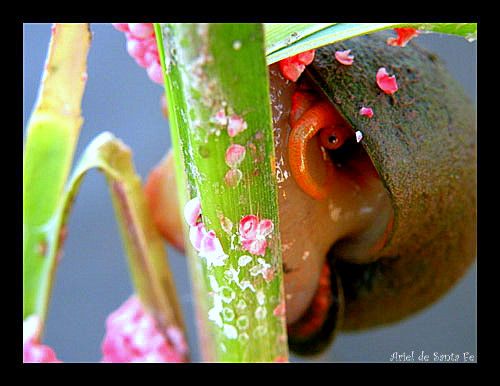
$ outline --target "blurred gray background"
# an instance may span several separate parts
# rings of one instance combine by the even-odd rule
[[[121,241],[105,179],[99,172],[93,170],[84,179],[69,221],[69,233],[55,283],[44,341],[55,349],[58,358],[66,362],[98,362],[101,358],[100,344],[103,338],[106,316],[126,300],[132,291]],[[126,52],[124,35],[113,28],[110,24],[92,24],[93,38],[88,61],[88,81],[83,101],[84,123],[74,159],[78,159],[85,146],[102,131],[111,131],[133,149],[136,171],[145,179],[149,171],[163,156],[170,146],[169,126],[160,109],[161,87],[148,79],[145,69],[139,67]],[[393,352],[424,351],[432,357],[435,351],[441,354],[458,353],[477,354],[476,285],[476,264],[454,289],[434,305],[407,320],[391,326],[354,334],[339,334],[330,350],[315,358],[291,357],[291,361],[312,362],[388,362]],[[477,42],[470,43],[459,37],[425,33],[417,38],[418,43],[436,53],[444,60],[452,74],[463,86],[473,102],[476,103],[476,64]],[[50,24],[31,24],[24,24],[23,48],[24,54],[24,127],[35,103],[50,36]],[[169,256],[186,319],[193,361],[200,361],[193,315],[193,303],[185,258],[168,246]]]

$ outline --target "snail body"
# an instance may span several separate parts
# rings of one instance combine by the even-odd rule
[[[464,93],[436,56],[420,48],[412,40],[404,48],[387,46],[387,33],[378,33],[352,39],[317,49],[314,60],[295,83],[282,77],[278,64],[270,65],[270,91],[275,139],[275,154],[281,178],[277,180],[287,319],[291,348],[301,354],[322,351],[338,330],[359,330],[396,322],[432,304],[456,284],[476,258],[476,134],[474,109]],[[377,87],[375,76],[382,66],[397,78],[398,90],[390,96]],[[355,57],[353,65],[345,66],[335,60],[335,52],[349,50]],[[328,312],[310,312],[320,293],[326,301]],[[374,113],[371,119],[359,113],[362,106],[370,106]],[[168,223],[163,234],[177,233],[179,229]],[[325,296],[325,281],[330,283],[332,294]],[[362,141],[352,140],[356,131],[362,133]],[[175,196],[175,186],[171,186],[168,195]],[[328,144],[332,133],[338,142]],[[306,335],[294,336],[296,331],[307,331]],[[315,331],[307,328],[306,323],[313,323]],[[318,324],[318,315],[322,316],[322,324]]]

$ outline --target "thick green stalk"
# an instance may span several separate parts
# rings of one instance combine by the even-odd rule
[[[214,259],[204,256],[202,247],[199,253],[189,246],[189,261],[195,293],[204,360],[227,362],[264,362],[288,359],[288,353],[284,305],[284,298],[278,211],[277,190],[274,171],[274,151],[268,73],[265,58],[263,29],[261,24],[158,24],[156,28],[163,68],[166,73],[165,81],[173,143],[181,185],[181,203],[198,196],[201,202],[202,220],[207,230],[214,232],[224,251]],[[259,236],[265,247],[260,251],[250,250],[242,244],[240,229],[240,221],[250,215],[257,216],[259,221],[270,220],[274,226],[271,234]],[[225,156],[230,146],[237,144],[244,153],[231,162]]]
[[[70,170],[74,153],[83,119],[81,115],[81,103],[86,81],[86,63],[91,37],[88,24],[54,24],[50,44],[36,107],[31,115],[27,130],[23,164],[23,289],[24,293],[23,318],[36,313],[43,323],[46,317],[51,285],[59,251],[60,240],[65,235],[57,227],[57,213],[66,180]]]

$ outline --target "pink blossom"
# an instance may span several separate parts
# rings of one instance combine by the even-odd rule
[[[159,330],[153,317],[145,311],[142,304],[136,295],[132,295],[122,306],[109,315],[106,321],[106,334],[102,343],[103,362],[112,363],[155,362],[159,363],[172,362],[186,362],[186,356],[188,348],[182,333],[177,327],[170,326],[163,331]]]
[[[354,59],[354,55],[350,55],[351,50],[346,50],[344,51],[337,51],[335,52],[335,56],[336,60],[345,65],[352,65]]]
[[[398,89],[398,87],[395,76],[389,76],[385,68],[383,67],[378,70],[378,71],[376,75],[376,81],[381,90],[385,92],[387,94],[394,94]]]
[[[225,156],[225,160],[226,164],[230,167],[233,168],[239,165],[243,160],[245,156],[246,152],[246,151],[245,147],[238,144],[231,144],[226,151]]]
[[[30,315],[23,323],[23,363],[62,363],[57,357],[53,349],[46,345],[41,344],[38,340],[40,325],[40,321],[38,315]]]
[[[154,82],[163,86],[163,77],[153,25],[152,23],[112,23],[115,29],[124,33],[127,40],[127,44],[126,47],[129,54],[136,62],[140,66],[146,69],[148,77]]]
[[[408,42],[415,37],[419,35],[419,31],[414,28],[396,28],[394,29],[397,34],[397,38],[388,38],[387,40],[387,44],[391,46],[394,46],[405,47]]]
[[[239,228],[240,240],[244,249],[252,254],[257,255],[264,256],[267,246],[266,238],[272,233],[274,226],[271,220],[265,219],[259,221],[258,217],[254,215],[247,215],[240,221]]]
[[[372,118],[374,114],[372,108],[368,107],[362,107],[359,112],[361,116],[362,115],[365,116],[369,118]]]
[[[184,217],[187,224],[191,226],[195,226],[196,225],[201,214],[201,205],[199,196],[197,196],[187,202],[184,207]]]
[[[241,132],[247,129],[247,124],[242,118],[237,115],[232,115],[229,119],[227,128],[229,136],[231,137],[235,137],[237,135]]]

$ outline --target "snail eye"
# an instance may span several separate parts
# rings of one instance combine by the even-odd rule
[[[339,148],[342,144],[342,137],[339,133],[337,129],[331,128],[327,128],[320,131],[320,140],[323,147],[333,150]]]

